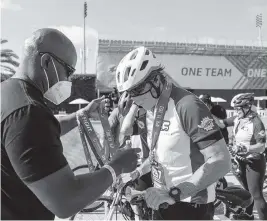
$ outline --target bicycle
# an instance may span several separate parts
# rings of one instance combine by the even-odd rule
[[[96,211],[104,206],[105,201],[111,211],[112,209],[112,215],[118,212],[118,206],[119,208],[119,212],[123,215],[125,219],[135,220],[135,215],[131,205],[138,205],[140,219],[148,220],[152,217],[152,213],[151,209],[147,208],[146,203],[141,201],[137,204],[135,201],[127,200],[121,197],[125,194],[125,190],[129,185],[131,188],[131,192],[138,196],[138,191],[134,190],[134,185],[135,181],[128,181],[119,193],[115,188],[108,194],[104,194],[96,201],[92,204],[88,206],[84,209],[80,211],[80,214],[84,214]],[[234,214],[239,214],[245,211],[245,208],[249,206],[252,202],[252,198],[249,192],[239,187],[233,186],[229,187],[225,178],[223,177],[217,182],[216,189],[216,200],[214,203],[215,209],[222,203],[224,207],[224,215],[229,218]],[[82,165],[73,169],[75,172],[82,169],[88,169],[88,165]],[[70,218],[73,220],[79,215],[75,213],[75,215]],[[111,214],[110,215],[105,218],[110,218]],[[98,168],[96,165],[96,171]]]
[[[220,178],[216,184],[216,189],[224,189],[229,186],[228,185],[228,184],[225,178],[223,177],[221,178]],[[82,212],[92,212],[96,210],[102,206],[103,206],[104,203],[100,204],[89,205],[91,206],[89,207],[87,207],[82,210]],[[84,164],[85,165],[78,166],[73,169],[73,173],[74,172],[84,169],[88,169],[88,165]],[[221,203],[222,202],[218,199],[216,199],[216,201],[214,203],[214,207],[217,208]],[[99,169],[99,168],[98,164],[95,169],[95,170]]]
[[[123,187],[116,189],[115,190],[115,194],[112,196],[103,196],[101,197],[96,201],[100,204],[98,205],[103,204],[106,202],[108,206],[109,210],[108,214],[104,219],[108,221],[112,219],[115,212],[117,217],[118,210],[121,213],[125,220],[135,220],[135,216],[138,214],[135,214],[132,208],[132,206],[138,206],[139,210],[139,212],[138,216],[139,216],[141,220],[153,220],[153,210],[150,208],[148,208],[146,203],[144,199],[144,192],[142,191],[138,191],[134,189],[135,181],[128,181]],[[168,207],[167,203],[163,203],[160,207],[162,208],[166,208]],[[71,217],[71,220],[74,220],[78,214],[75,214],[75,215]],[[95,210],[99,209],[100,207],[99,208],[95,207]]]
[[[223,177],[219,179],[216,184],[216,190],[219,189],[224,189],[228,187],[228,184],[225,178]],[[221,204],[221,199],[220,201],[217,197],[214,203],[214,207],[215,209],[219,207]]]

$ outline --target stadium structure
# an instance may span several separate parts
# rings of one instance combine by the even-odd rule
[[[146,41],[112,40],[99,39],[97,66],[97,76],[105,76],[105,79],[99,79],[101,82],[108,81],[110,86],[115,85],[115,74],[116,66],[126,53],[139,46],[144,46],[152,50],[165,66],[165,71],[181,86],[191,91],[197,95],[204,93],[208,93],[215,97],[220,97],[228,101],[237,93],[246,92],[254,92],[256,96],[267,96],[267,47],[228,45],[189,43],[162,42]],[[266,108],[267,104],[263,101],[260,105],[262,108]],[[229,101],[221,105],[229,108]]]

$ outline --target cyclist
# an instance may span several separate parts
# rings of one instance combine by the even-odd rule
[[[175,220],[194,219],[212,219],[214,214],[214,208],[213,203],[215,199],[215,182],[230,170],[230,156],[220,130],[214,121],[207,107],[196,96],[181,88],[175,86],[165,73],[161,65],[154,54],[145,47],[140,47],[126,54],[119,64],[116,71],[116,80],[118,91],[121,92],[127,91],[136,104],[147,110],[146,119],[148,134],[148,142],[150,149],[150,157],[140,166],[145,170],[151,167],[151,171],[154,187],[148,188],[145,194],[145,199],[149,207],[156,211],[154,218],[159,219]],[[160,204],[167,202],[170,206],[166,209],[159,208]],[[144,170],[140,170],[141,175]]]
[[[144,109],[135,104],[128,94],[125,91],[120,97],[118,103],[118,107],[114,109],[111,113],[109,117],[109,123],[111,127],[111,131],[114,137],[115,144],[124,148],[126,139],[131,141],[132,148],[141,148],[141,162],[143,162],[148,158],[149,154],[149,149],[147,145],[147,134],[146,123],[145,118],[146,120],[146,114]],[[152,187],[151,174],[147,173],[142,176],[138,179],[136,181],[135,189],[141,191],[145,190],[149,187]],[[127,116],[134,116],[132,121],[127,121],[132,123],[126,127],[125,123],[123,129],[122,127],[124,119],[129,112],[130,114]],[[133,209],[136,215],[136,218],[139,219],[139,208],[134,206],[133,205]],[[106,109],[109,109],[110,103],[108,100],[106,104]],[[137,178],[134,174],[131,174],[134,180]],[[131,113],[135,113],[133,115]]]
[[[222,120],[227,118],[226,110],[221,106],[219,105],[215,105],[211,100],[211,96],[208,94],[203,94],[199,96],[200,100],[202,100],[206,105],[212,114],[213,115],[218,118]],[[227,128],[222,128],[221,131],[224,138],[226,142],[227,145],[229,142],[228,132]]]
[[[237,178],[243,187],[250,192],[254,199],[255,205],[257,209],[259,216],[260,220],[267,220],[267,205],[263,195],[263,186],[264,178],[266,167],[266,160],[264,156],[266,138],[266,134],[264,126],[260,118],[257,113],[251,110],[253,104],[254,98],[253,93],[242,93],[237,95],[231,100],[231,105],[236,111],[238,115],[219,122],[221,123],[220,127],[224,127],[233,126],[234,141],[233,148],[236,153],[245,157],[251,161],[251,163],[246,163],[239,161],[241,173]],[[253,219],[253,210],[254,202],[239,219]]]

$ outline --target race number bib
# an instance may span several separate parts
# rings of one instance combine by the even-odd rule
[[[151,172],[152,180],[155,186],[166,186],[165,178],[164,174],[164,170],[161,164],[157,163],[153,163],[151,170]]]

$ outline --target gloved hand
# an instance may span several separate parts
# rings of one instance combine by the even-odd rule
[[[153,209],[154,210],[158,210],[160,205],[166,203],[169,205],[172,205],[176,203],[172,197],[171,198],[168,191],[166,190],[160,189],[153,187],[150,188],[148,188],[145,193],[145,199],[148,207]]]
[[[238,143],[240,144],[235,144],[233,148],[235,154],[240,155],[244,155],[248,153],[248,149],[245,145]]]

